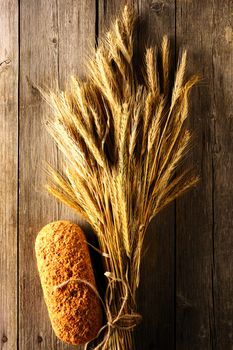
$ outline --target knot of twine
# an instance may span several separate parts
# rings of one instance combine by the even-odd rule
[[[105,331],[105,334],[102,340],[98,345],[93,348],[93,350],[97,350],[101,349],[103,350],[107,349],[109,342],[110,337],[115,330],[132,330],[140,323],[142,318],[140,314],[133,312],[127,313],[124,311],[127,305],[129,298],[129,288],[127,284],[124,280],[120,279],[114,277],[111,273],[107,272],[105,275],[108,279],[108,285],[106,291],[106,297],[104,302],[96,288],[89,282],[85,280],[78,278],[71,278],[65,281],[58,285],[54,286],[54,290],[59,289],[73,281],[77,283],[85,284],[91,288],[101,302],[103,306],[105,313],[107,321],[105,325],[100,329],[96,337],[86,344],[84,350],[88,350],[88,347],[93,340],[100,338],[101,334]],[[114,316],[111,311],[111,305],[114,298],[114,292],[116,288],[116,283],[121,283],[124,290],[124,294],[122,298],[122,302],[118,313]]]

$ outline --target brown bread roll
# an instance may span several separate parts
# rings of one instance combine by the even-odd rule
[[[38,267],[40,277],[44,295],[53,329],[58,338],[65,342],[78,345],[83,344],[95,338],[102,324],[102,314],[100,300],[90,286],[82,281],[86,281],[96,288],[95,280],[89,253],[84,234],[79,226],[67,221],[58,221],[46,225],[39,233],[36,239],[35,247]]]

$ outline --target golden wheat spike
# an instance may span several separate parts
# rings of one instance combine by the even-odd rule
[[[169,83],[169,43],[168,38],[166,35],[163,37],[161,49],[162,53],[162,63],[163,81],[163,93],[166,97],[168,95]]]
[[[185,49],[181,54],[179,60],[178,67],[178,71],[177,69],[175,80],[172,94],[171,109],[174,107],[175,103],[179,97],[182,90],[182,86],[185,72],[187,57],[187,52]]]
[[[146,48],[146,56],[145,61],[146,59],[146,65],[147,75],[148,85],[150,90],[154,96],[154,98],[158,96],[160,94],[159,81],[157,70],[156,57],[156,49],[152,48],[148,48],[147,50]]]

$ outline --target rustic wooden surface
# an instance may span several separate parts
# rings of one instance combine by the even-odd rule
[[[0,105],[1,126],[0,131],[0,167],[1,171],[0,184],[0,199],[1,203],[0,208],[0,343],[0,347],[7,350],[16,349],[17,337],[17,266],[18,259],[17,254],[17,186],[18,152],[17,142],[18,126],[18,5],[16,1],[0,1]]]
[[[189,55],[189,73],[198,72],[204,77],[193,93],[189,122],[196,135],[194,148],[188,163],[197,167],[201,177],[200,185],[164,211],[150,226],[146,242],[147,254],[143,260],[141,286],[138,295],[139,310],[143,316],[143,322],[136,332],[137,350],[233,350],[233,180],[233,153],[232,75],[233,31],[232,26],[233,4],[232,0],[129,0],[140,17],[136,39],[139,47],[143,48],[144,43],[158,44],[163,34],[167,33],[171,39],[172,61],[177,60],[179,48],[186,45]],[[1,119],[0,140],[0,165],[1,169],[0,188],[1,199],[0,216],[0,350],[68,350],[77,348],[63,344],[54,337],[48,318],[36,269],[34,243],[37,232],[44,224],[57,219],[70,219],[86,225],[69,210],[47,195],[43,188],[45,176],[42,170],[46,161],[61,167],[62,158],[53,142],[47,134],[43,124],[50,111],[38,94],[36,86],[65,87],[71,74],[84,76],[86,56],[98,42],[99,37],[124,4],[126,0],[20,0],[0,0],[0,115]]]

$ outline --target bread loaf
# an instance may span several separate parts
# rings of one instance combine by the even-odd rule
[[[79,226],[67,221],[58,221],[46,225],[39,233],[36,239],[35,246],[38,268],[45,300],[48,310],[52,326],[57,337],[65,342],[77,345],[83,344],[95,338],[102,324],[102,314],[100,302],[98,297],[90,286],[91,285],[96,288],[94,275],[87,245],[84,234]]]

